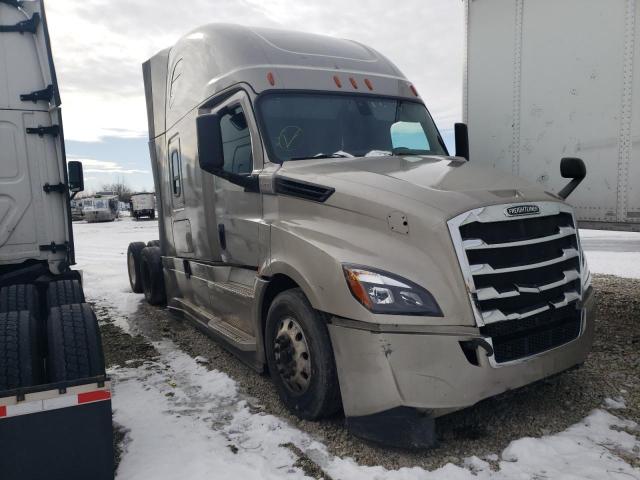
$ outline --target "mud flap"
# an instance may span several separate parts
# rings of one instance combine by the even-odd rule
[[[355,436],[386,447],[391,447],[412,450],[434,448],[437,443],[435,420],[431,415],[409,407],[398,407],[371,415],[347,417],[346,421],[349,432]]]

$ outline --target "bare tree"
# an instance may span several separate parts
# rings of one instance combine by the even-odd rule
[[[127,203],[129,203],[131,195],[133,191],[126,182],[123,177],[118,177],[120,178],[116,178],[114,182],[102,185],[102,191],[110,191],[115,192],[118,196],[120,201]]]

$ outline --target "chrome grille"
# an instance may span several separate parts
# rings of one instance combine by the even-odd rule
[[[579,303],[581,296],[581,254],[574,217],[570,207],[554,202],[542,202],[534,204],[541,208],[539,214],[519,217],[508,217],[505,212],[511,205],[490,206],[468,212],[449,221],[449,227],[469,293],[477,324],[494,346],[494,362],[504,363],[535,355],[571,341],[579,335],[581,326]]]

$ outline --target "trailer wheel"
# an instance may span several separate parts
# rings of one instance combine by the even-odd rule
[[[19,285],[11,285],[0,288],[0,312],[22,311],[27,309],[36,319],[40,317],[40,306],[38,292],[34,285],[30,284],[23,284]]]
[[[155,211],[150,214],[150,219],[153,220],[155,219]]]
[[[84,303],[85,299],[82,287],[79,281],[75,279],[70,280],[60,280],[49,283],[47,294],[47,301],[49,309],[57,306],[78,303]]]
[[[85,303],[59,306],[52,308],[49,315],[47,324],[48,344],[48,354],[47,359],[49,382],[67,381],[97,376],[105,374],[104,359],[99,328],[96,317],[90,306]]]
[[[15,311],[11,312],[0,313],[0,391],[36,385],[41,382],[42,364],[38,349],[37,326],[37,320],[27,311]]]
[[[163,272],[162,259],[159,247],[154,246],[143,248],[141,256],[141,278],[145,297],[148,303],[152,305],[161,305],[166,303],[166,297]]]
[[[329,416],[337,412],[341,406],[340,392],[334,357],[324,314],[315,310],[300,289],[292,289],[279,294],[270,306],[267,317],[265,337],[268,367],[281,399],[288,409],[297,416],[304,419],[313,420]]]
[[[143,293],[140,268],[141,262],[141,252],[147,245],[143,242],[134,242],[129,244],[127,255],[127,263],[129,279],[132,291],[135,293]]]
[[[160,241],[158,240],[154,240],[147,242],[147,247],[160,247]]]

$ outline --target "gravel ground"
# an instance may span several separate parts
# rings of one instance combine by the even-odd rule
[[[449,462],[460,464],[464,458],[474,455],[481,457],[502,451],[511,441],[528,436],[535,437],[562,431],[586,417],[592,409],[602,407],[604,398],[623,398],[628,409],[622,411],[625,417],[640,423],[640,281],[609,276],[595,276],[594,283],[598,304],[596,339],[592,352],[582,367],[536,384],[489,399],[467,409],[438,419],[439,447],[428,451],[412,452],[379,448],[349,435],[343,425],[344,419],[340,417],[318,422],[310,422],[298,419],[287,412],[280,402],[268,376],[257,374],[189,324],[174,317],[166,310],[143,305],[129,320],[134,337],[125,333],[111,322],[109,310],[98,307],[97,312],[102,324],[104,347],[108,365],[125,364],[154,357],[156,353],[148,341],[169,338],[192,356],[203,356],[209,360],[208,368],[225,372],[239,383],[241,390],[254,408],[285,418],[290,423],[320,439],[334,455],[352,457],[362,465],[380,465],[392,469],[407,466],[418,466],[433,470]]]

